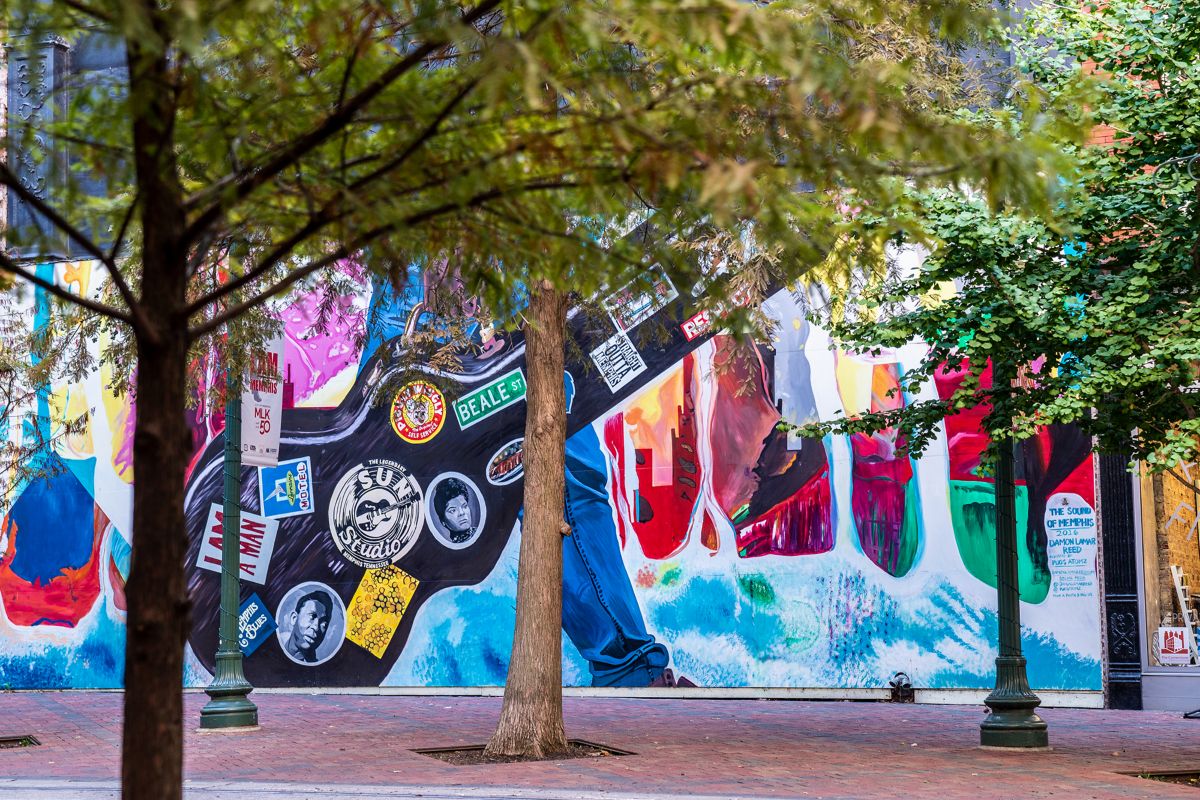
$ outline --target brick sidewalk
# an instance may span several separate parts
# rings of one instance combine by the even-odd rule
[[[233,735],[195,733],[204,694],[187,696],[186,777],[193,782],[229,781],[331,786],[481,787],[502,798],[504,786],[568,797],[587,793],[828,798],[903,798],[945,800],[988,798],[1200,798],[1195,789],[1117,774],[1149,770],[1200,770],[1200,722],[1165,713],[1051,709],[1043,713],[1050,725],[1052,752],[1010,753],[976,749],[982,708],[837,702],[579,698],[566,699],[568,735],[636,752],[634,756],[523,764],[456,767],[410,752],[410,748],[484,743],[499,712],[499,698],[257,694],[262,729]],[[0,778],[111,781],[119,775],[121,694],[69,693],[8,693],[0,695],[0,726],[5,734],[34,734],[44,746],[0,751]]]

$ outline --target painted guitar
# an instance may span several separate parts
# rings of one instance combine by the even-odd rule
[[[368,361],[341,405],[334,409],[292,409],[284,412],[279,459],[310,458],[314,512],[280,519],[264,583],[243,581],[242,598],[255,592],[286,634],[300,586],[321,583],[350,611],[366,612],[351,603],[367,571],[394,564],[401,572],[407,601],[391,599],[386,612],[401,617],[385,646],[377,636],[369,644],[373,651],[345,637],[346,611],[328,609],[327,629],[314,661],[298,662],[270,637],[244,662],[247,676],[255,686],[378,686],[403,649],[417,611],[428,598],[444,587],[477,584],[491,572],[512,533],[523,498],[519,476],[519,441],[524,433],[524,344],[520,333],[499,340],[485,359],[463,358],[461,373],[399,376],[379,358]],[[596,420],[704,342],[710,334],[689,330],[690,340],[677,323],[695,314],[693,301],[681,297],[656,310],[655,319],[673,320],[666,341],[639,352],[608,323],[606,331],[591,331],[575,316],[571,332],[585,354],[608,342],[599,360],[608,382],[594,364],[567,364],[575,388],[567,435]],[[216,437],[201,453],[187,486],[185,498],[189,537],[189,587],[194,603],[191,648],[207,669],[213,669],[219,601],[219,573],[194,566],[208,531],[210,508],[221,503],[223,437]],[[245,512],[259,512],[257,471],[243,470],[242,505]],[[467,486],[465,496],[438,488]],[[390,346],[402,347],[400,336]]]

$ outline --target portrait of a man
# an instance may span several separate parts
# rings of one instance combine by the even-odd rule
[[[345,628],[345,613],[343,604],[328,587],[318,583],[307,583],[293,588],[285,597],[280,606],[278,637],[285,654],[293,661],[306,665],[316,665],[329,659],[340,647]]]

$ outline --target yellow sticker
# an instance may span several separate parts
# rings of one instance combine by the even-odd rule
[[[391,410],[391,422],[394,432],[404,441],[414,444],[421,444],[430,440],[441,431],[446,415],[446,408],[444,395],[437,387],[428,381],[418,380],[407,384],[396,393]]]
[[[346,638],[365,649],[377,658],[381,658],[389,645],[417,588],[419,581],[396,566],[390,565],[385,567],[367,570],[348,607],[348,630]]]

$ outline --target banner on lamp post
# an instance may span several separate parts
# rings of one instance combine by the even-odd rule
[[[241,457],[243,465],[262,466],[274,466],[278,464],[283,394],[281,367],[283,360],[284,339],[282,333],[267,342],[265,348],[255,353],[250,359],[241,404]]]

